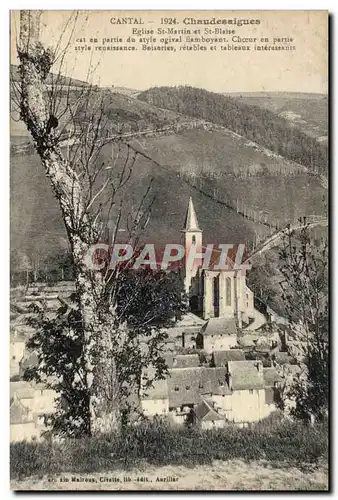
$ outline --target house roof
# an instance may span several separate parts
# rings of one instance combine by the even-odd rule
[[[223,419],[212,407],[206,400],[202,400],[195,409],[194,412],[198,420],[202,421],[206,421],[223,420]]]
[[[241,390],[260,389],[264,387],[263,369],[262,365],[260,361],[244,361],[228,361],[228,369],[230,377],[230,385],[233,390]],[[259,371],[258,366],[262,367]]]
[[[269,388],[265,388],[265,403],[268,404],[273,404],[275,401],[275,396],[274,389],[271,387],[267,387]]]
[[[222,367],[218,368],[204,368],[201,370],[200,389],[201,394],[227,395],[231,395],[232,393],[226,381],[227,369]]]
[[[234,318],[210,318],[204,326],[202,327],[201,332],[204,335],[216,335],[237,336],[237,331],[236,322]]]
[[[176,369],[169,370],[168,385],[169,403],[169,407],[177,407],[186,404],[196,404],[201,401],[200,388],[199,389],[201,372],[202,368],[182,368]]]
[[[231,349],[229,350],[220,351],[216,351],[213,353],[213,357],[216,368],[217,367],[225,366],[226,365],[228,361],[236,361],[245,360],[245,353],[243,350],[239,349]]]
[[[143,401],[144,400],[157,400],[168,399],[168,386],[167,379],[163,379],[159,380],[155,380],[150,388],[147,388],[142,396]]]
[[[286,352],[275,352],[274,355],[274,359],[275,359],[277,363],[281,364],[285,364],[289,362],[289,354]]]
[[[274,387],[275,382],[279,382],[283,379],[282,378],[274,367],[265,367],[267,368],[263,368],[263,373],[264,383],[266,387]]]
[[[225,380],[227,372],[227,368],[190,367],[192,368],[179,368],[169,370],[168,384],[169,404],[170,407],[175,407],[187,404],[197,404],[202,400],[202,396],[210,394],[221,395],[231,395],[231,391],[228,386]]]
[[[303,366],[297,365],[293,365],[286,363],[283,367],[284,373],[287,375],[293,375],[291,376],[301,375],[304,371],[305,367]]]
[[[38,366],[39,362],[38,357],[36,352],[30,352],[21,360],[20,365],[20,374],[23,374],[28,368],[32,368]]]
[[[173,356],[173,360],[172,367],[176,369],[177,368],[179,368],[198,367],[200,363],[198,354],[188,354],[184,355],[175,355]]]
[[[18,400],[13,400],[10,406],[10,424],[20,424],[25,423],[31,421],[33,421],[32,418],[29,418],[29,410]]]
[[[181,319],[176,322],[175,327],[185,327],[183,328],[190,327],[194,327],[202,325],[206,322],[202,319],[200,317],[196,315],[191,312],[188,312],[183,315]]]
[[[18,399],[30,399],[34,397],[35,390],[29,382],[23,381],[19,381],[17,382],[10,382],[10,395],[11,401],[14,396]]]

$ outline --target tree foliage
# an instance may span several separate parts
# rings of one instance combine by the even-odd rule
[[[183,290],[180,278],[176,273],[168,273],[146,269],[133,270],[126,267],[120,269],[115,301],[116,307],[115,324],[109,324],[111,331],[106,334],[111,346],[105,353],[101,352],[101,344],[97,345],[97,358],[105,362],[99,362],[94,369],[104,371],[95,380],[93,390],[98,380],[105,385],[99,389],[104,391],[107,404],[118,405],[121,416],[125,421],[137,411],[139,393],[141,389],[145,390],[152,385],[153,381],[165,377],[167,368],[161,352],[167,336],[164,327],[179,318],[185,309],[182,299]],[[81,317],[75,303],[65,304],[52,316],[45,310],[37,309],[28,322],[36,331],[26,346],[38,354],[38,364],[25,370],[25,379],[44,383],[59,394],[56,413],[45,418],[55,434],[79,437],[90,433],[90,393],[86,379],[87,375],[84,350],[85,340]],[[116,367],[116,377],[112,379],[110,370],[106,370],[107,363]],[[151,365],[154,369],[145,376],[143,369]],[[102,324],[103,330],[108,325]]]
[[[118,137],[107,161],[102,161],[102,152],[105,145],[110,142],[111,120],[106,114],[107,92],[99,92],[96,86],[83,85],[74,96],[70,79],[64,78],[62,74],[75,31],[78,13],[71,13],[55,46],[46,48],[41,44],[40,37],[42,11],[22,10],[20,14],[20,35],[17,49],[19,60],[19,80],[14,87],[20,118],[25,122],[60,209],[67,235],[70,250],[76,292],[74,296],[76,313],[62,309],[54,319],[39,315],[36,324],[37,334],[32,341],[37,347],[41,346],[39,369],[42,375],[56,377],[63,399],[70,408],[68,423],[71,429],[71,417],[84,433],[104,432],[119,424],[128,398],[139,378],[142,363],[157,362],[159,345],[153,338],[162,334],[159,329],[145,330],[147,348],[143,353],[138,336],[130,337],[133,330],[117,311],[119,307],[119,277],[94,271],[86,262],[86,257],[94,245],[103,241],[108,221],[113,223],[110,240],[114,245],[121,221],[127,226],[128,243],[135,247],[140,234],[149,220],[152,202],[149,198],[150,185],[135,203],[127,205],[125,192],[139,153]],[[63,345],[72,351],[69,355],[60,350],[60,360],[54,346],[61,350]],[[128,305],[130,298],[122,294],[124,303]],[[74,409],[79,397],[83,403]],[[79,343],[82,350],[71,350]],[[88,79],[94,68],[88,68]],[[83,373],[76,373],[79,365]],[[45,339],[49,331],[51,340]]]
[[[289,341],[299,361],[305,362],[306,368],[306,376],[298,379],[291,389],[289,395],[297,402],[293,412],[296,416],[308,419],[312,415],[321,419],[327,414],[329,397],[329,341],[328,318],[328,247],[327,242],[315,244],[311,236],[311,232],[305,220],[304,224],[298,234],[294,231],[286,231],[283,241],[283,246],[280,252],[281,266],[280,270],[283,276],[282,287],[282,296],[292,330]]]
[[[291,160],[302,164],[314,171],[327,175],[328,151],[327,146],[299,129],[283,117],[277,115],[269,110],[253,105],[249,105],[238,101],[232,97],[206,91],[207,90],[186,86],[164,87],[153,88],[140,94],[138,98],[156,106],[205,120],[228,128],[242,135]]]

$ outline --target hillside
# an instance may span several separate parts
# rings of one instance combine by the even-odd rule
[[[254,141],[276,153],[281,155],[290,160],[298,162],[306,166],[313,171],[326,175],[328,166],[328,150],[327,145],[319,141],[304,132],[289,120],[265,108],[245,103],[231,97],[206,91],[207,90],[190,87],[158,87],[141,93],[138,98],[156,106],[198,118],[204,119],[227,128]]]
[[[267,109],[288,120],[303,131],[323,142],[328,140],[328,96],[323,94],[314,94],[286,93],[276,92],[274,93],[238,93],[224,94],[233,98],[242,103],[261,107]]]
[[[322,199],[326,192],[316,178],[302,173],[292,176],[279,176],[277,168],[293,170],[293,165],[282,159],[277,159],[254,149],[242,138],[235,139],[229,134],[194,130],[179,134],[143,139],[142,146],[138,140],[131,144],[161,164],[162,168],[139,155],[125,195],[126,202],[140,199],[153,177],[152,193],[156,196],[150,221],[143,238],[160,245],[180,240],[182,226],[189,196],[193,197],[201,227],[204,231],[204,240],[216,244],[223,241],[237,243],[252,240],[256,232],[265,234],[267,230],[263,225],[251,222],[211,197],[216,189],[216,199],[229,201],[234,207],[238,198],[253,210],[265,214],[266,219],[282,224],[295,219],[301,214],[321,214],[323,209]],[[30,254],[52,252],[59,246],[65,235],[58,207],[36,153],[11,156],[11,184],[12,246]],[[258,175],[245,178],[233,174],[245,168],[249,169],[251,165],[263,165],[271,175]],[[103,152],[103,157],[108,158],[112,149],[107,145]],[[194,188],[195,184],[202,187],[202,193]]]
[[[58,81],[60,85],[68,86],[69,85],[73,87],[77,87],[90,86],[87,82],[69,77],[61,75],[57,75],[52,73],[48,73],[46,80],[47,85],[55,84],[55,81]],[[10,70],[11,80],[15,82],[19,82],[20,78],[19,67],[11,63]]]
[[[227,242],[235,243],[248,242],[266,237],[273,228],[269,228],[264,222],[280,227],[302,215],[323,214],[327,191],[316,176],[309,174],[309,169],[267,149],[264,145],[256,143],[221,126],[205,125],[203,121],[183,115],[125,95],[105,90],[105,113],[109,118],[112,131],[118,129],[137,134],[145,130],[157,130],[168,126],[167,132],[130,140],[130,144],[143,154],[153,159],[154,163],[141,155],[137,156],[133,174],[124,192],[124,200],[127,206],[135,205],[140,199],[153,178],[152,193],[155,199],[150,220],[143,236],[143,240],[161,246],[167,243],[180,242],[182,226],[189,197],[192,195],[205,242],[217,244]],[[38,255],[42,264],[52,256],[67,248],[66,236],[59,209],[34,149],[21,146],[30,140],[23,122],[11,120],[11,250],[19,250],[31,258]],[[111,155],[111,145],[107,144],[103,150],[100,160],[106,161]],[[246,219],[237,212],[236,207],[249,214]],[[182,125],[181,130],[177,131],[177,123]],[[189,130],[185,125],[194,124]]]

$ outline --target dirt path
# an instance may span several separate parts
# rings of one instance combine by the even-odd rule
[[[212,466],[199,466],[192,469],[183,466],[147,467],[143,470],[139,468],[125,473],[119,471],[90,474],[73,474],[69,473],[48,478],[31,478],[22,481],[12,480],[11,485],[11,490],[135,490],[308,490],[326,490],[328,486],[328,470],[327,465],[322,465],[316,468],[310,466],[299,468],[283,466],[275,467],[263,462],[255,462],[247,463],[240,460],[228,462],[215,461]]]

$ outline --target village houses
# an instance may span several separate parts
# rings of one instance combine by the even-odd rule
[[[282,379],[274,366],[278,357],[288,359],[287,353],[281,353],[277,334],[271,335],[262,328],[267,321],[265,316],[254,308],[253,294],[246,284],[245,274],[234,268],[234,261],[228,256],[228,269],[216,270],[211,267],[220,256],[213,251],[210,270],[198,266],[190,267],[186,261],[183,271],[184,284],[189,297],[190,311],[172,327],[168,329],[168,341],[165,347],[164,357],[168,368],[168,375],[165,379],[155,381],[152,386],[140,394],[140,407],[147,418],[158,416],[168,418],[175,426],[188,423],[206,428],[219,428],[229,424],[244,426],[261,420],[276,410]],[[40,436],[44,428],[42,414],[54,413],[56,393],[45,388],[22,380],[26,368],[37,362],[35,353],[25,353],[25,337],[19,333],[13,337],[11,352],[11,440],[30,439]],[[193,203],[190,197],[184,226],[183,235],[187,246],[195,245],[199,252],[203,250],[202,237]],[[72,283],[60,284],[60,295],[57,286],[50,290],[51,310],[60,304],[73,289]],[[268,366],[264,366],[260,358],[248,359],[248,348],[252,351],[252,346],[266,352]],[[40,299],[41,291],[33,291],[29,296],[32,301]],[[151,366],[145,371],[151,374]]]

